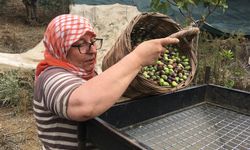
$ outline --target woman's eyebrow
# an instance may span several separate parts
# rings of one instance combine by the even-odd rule
[[[79,45],[80,44],[93,42],[95,39],[95,37],[91,38],[90,41],[88,41],[83,37],[82,37],[72,45]]]
[[[88,43],[86,40],[82,39],[77,41],[73,44],[79,44]]]

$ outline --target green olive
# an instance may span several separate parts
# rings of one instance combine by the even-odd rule
[[[163,82],[163,86],[169,86],[169,83],[167,82]]]
[[[174,81],[172,81],[171,85],[174,87],[176,87],[178,84]]]

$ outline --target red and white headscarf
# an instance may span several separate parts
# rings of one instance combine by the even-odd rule
[[[56,66],[64,68],[77,75],[87,80],[91,78],[95,75],[95,70],[94,66],[91,71],[87,71],[82,68],[77,67],[69,63],[66,59],[67,54],[69,49],[71,48],[72,44],[79,40],[82,37],[88,32],[92,33],[94,37],[96,35],[88,19],[85,18],[80,16],[69,14],[65,14],[55,17],[49,24],[45,32],[43,41],[44,43],[45,48],[44,55],[44,60],[39,63],[36,69],[36,79],[40,74],[43,70],[50,66]]]

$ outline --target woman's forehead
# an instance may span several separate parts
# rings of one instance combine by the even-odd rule
[[[79,40],[83,40],[88,41],[91,39],[95,38],[95,35],[89,32],[87,32],[87,33],[82,36],[81,36]]]
[[[92,41],[95,37],[96,36],[82,36],[80,39],[75,42],[75,43],[79,44],[84,43],[88,43]]]

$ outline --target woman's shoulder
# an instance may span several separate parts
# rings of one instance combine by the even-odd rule
[[[62,85],[79,84],[81,84],[85,82],[82,78],[80,78],[71,72],[63,68],[57,67],[48,67],[41,73],[36,81],[36,85],[39,86],[44,86],[49,85],[51,86],[59,84]]]
[[[52,66],[47,68],[39,75],[38,80],[38,81],[42,81],[42,82],[52,79],[56,79],[71,78],[78,78],[78,77],[74,75],[74,74],[67,70],[63,68],[59,67]]]
[[[41,76],[48,76],[49,74],[49,76],[57,74],[64,74],[73,75],[71,72],[66,69],[65,69],[61,67],[53,66],[51,66],[47,68],[41,73],[40,77]]]
[[[53,66],[51,66],[47,68],[41,73],[55,72],[54,73],[58,72],[62,72],[69,73],[69,71],[61,67]]]

